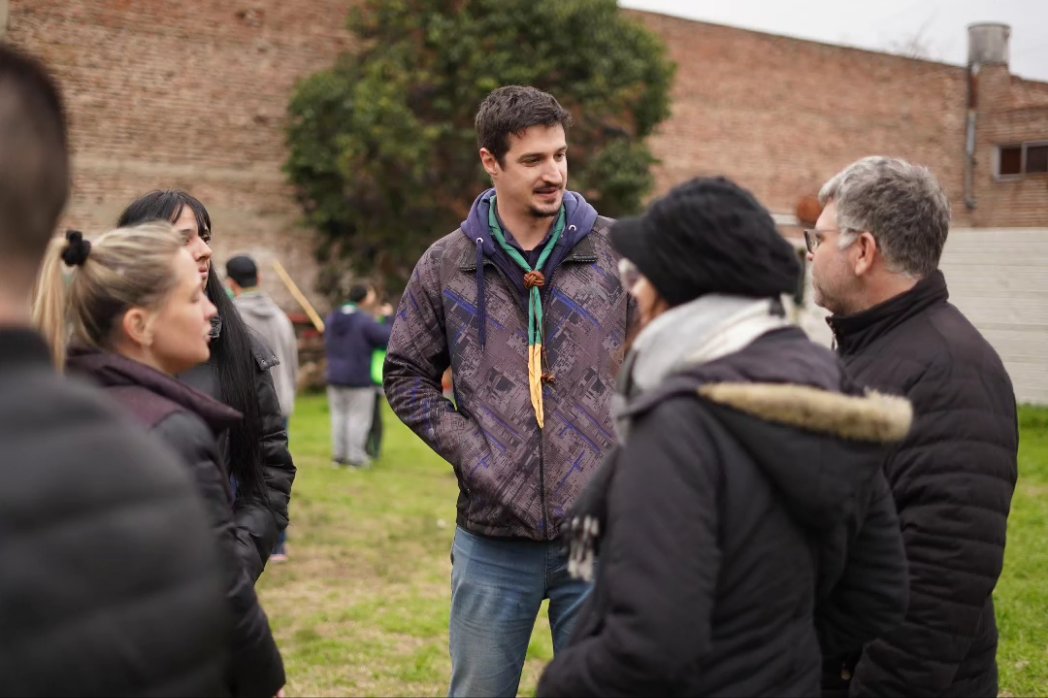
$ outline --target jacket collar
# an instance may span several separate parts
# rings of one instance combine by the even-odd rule
[[[24,327],[0,327],[0,368],[11,370],[22,370],[28,365],[35,365],[39,368],[52,367],[51,355],[47,345],[42,336],[35,331]]]
[[[239,412],[174,378],[141,363],[115,353],[82,348],[71,348],[67,362],[69,369],[89,376],[105,387],[138,386],[164,398],[198,415],[215,431],[227,428],[242,419]]]
[[[592,238],[588,236],[578,242],[561,263],[595,263],[598,259]],[[467,246],[460,257],[458,265],[459,270],[465,272],[475,272],[477,268],[475,251]],[[485,264],[492,265],[494,264],[489,257],[485,257]]]
[[[949,296],[944,276],[940,270],[936,271],[922,279],[911,289],[880,304],[861,312],[847,316],[831,316],[826,319],[836,339],[839,353],[846,356],[858,353],[879,337],[910,318],[923,312],[930,306],[946,302]]]

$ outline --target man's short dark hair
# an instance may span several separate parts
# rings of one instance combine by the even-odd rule
[[[252,288],[258,285],[258,275],[257,266],[252,258],[246,255],[238,255],[229,259],[226,264],[226,275],[242,288]]]
[[[0,260],[11,259],[19,264],[38,264],[55,229],[70,192],[70,168],[66,117],[59,88],[44,66],[38,61],[5,44],[0,44]]]
[[[486,149],[494,155],[500,166],[504,166],[504,157],[509,149],[509,134],[520,136],[528,127],[561,125],[566,131],[572,123],[571,114],[561,106],[552,95],[530,86],[511,85],[498,88],[490,93],[481,104],[475,118],[475,125],[479,147]]]
[[[362,302],[367,296],[371,288],[370,284],[362,283],[356,283],[351,286],[349,291],[348,298],[349,302],[356,303]]]

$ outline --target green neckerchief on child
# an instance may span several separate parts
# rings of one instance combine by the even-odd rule
[[[529,294],[528,311],[528,365],[530,394],[538,425],[540,429],[544,427],[544,417],[542,397],[542,382],[548,379],[548,375],[543,372],[543,318],[540,289],[546,282],[541,270],[559,241],[565,228],[565,208],[561,208],[549,240],[542,250],[533,269],[519,251],[507,243],[496,214],[496,197],[491,197],[489,204],[489,226],[492,236],[501,248],[524,272],[524,285]]]

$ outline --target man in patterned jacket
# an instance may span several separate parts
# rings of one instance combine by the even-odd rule
[[[393,326],[383,382],[390,404],[399,417],[454,468],[459,484],[453,563],[450,641],[452,668],[450,695],[515,696],[540,602],[547,598],[555,651],[565,645],[589,586],[569,577],[558,536],[573,503],[615,440],[609,406],[630,320],[630,306],[616,274],[617,258],[606,237],[609,224],[581,195],[567,190],[567,129],[571,117],[552,96],[531,87],[509,86],[494,90],[481,105],[476,118],[480,159],[495,185],[477,198],[461,228],[435,242],[420,259],[405,291]],[[455,405],[441,395],[441,375],[450,364],[455,378]]]

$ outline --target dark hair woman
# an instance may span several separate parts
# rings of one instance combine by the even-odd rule
[[[196,263],[168,222],[152,223],[114,230],[90,242],[74,231],[52,242],[39,278],[34,305],[34,321],[51,342],[54,355],[69,371],[96,380],[111,398],[175,452],[191,473],[209,517],[220,558],[221,575],[232,631],[226,638],[229,664],[224,674],[228,691],[234,696],[279,696],[285,681],[283,664],[250,579],[234,552],[237,544],[229,480],[217,448],[215,433],[240,419],[238,412],[174,379],[174,375],[208,360],[210,320],[217,312],[201,291]],[[179,694],[187,685],[179,674],[164,676],[160,693]],[[171,636],[178,636],[181,618],[169,618]],[[199,668],[182,664],[178,669],[188,677]],[[175,641],[159,637],[151,639],[160,644]]]
[[[255,334],[250,333],[216,276],[211,273],[211,219],[204,205],[192,195],[180,190],[152,191],[132,202],[119,217],[118,225],[122,227],[153,220],[169,221],[181,235],[195,262],[208,299],[216,306],[218,313],[213,323],[213,337],[209,362],[178,376],[181,380],[232,407],[243,415],[243,420],[229,429],[220,446],[236,487],[235,513],[240,556],[252,579],[258,579],[279,536],[288,524],[288,503],[296,469],[287,447],[287,436],[269,368],[277,364],[276,357]]]

